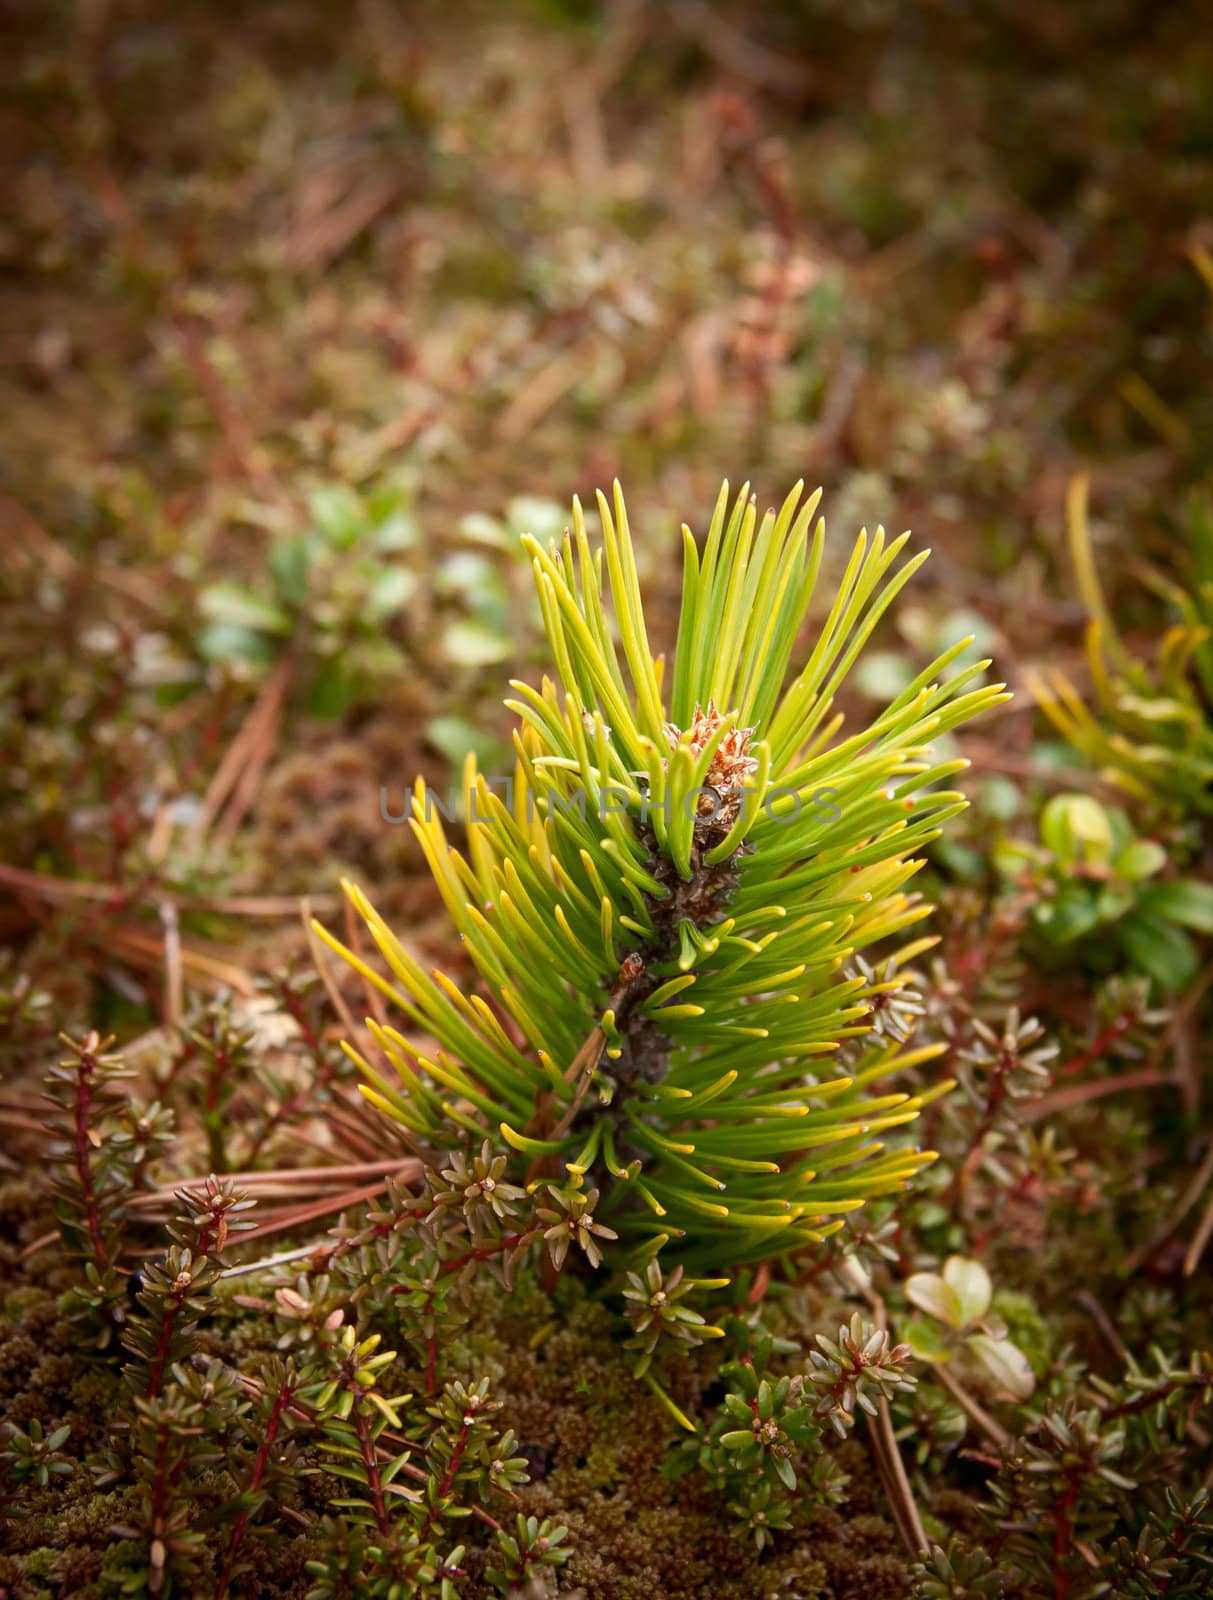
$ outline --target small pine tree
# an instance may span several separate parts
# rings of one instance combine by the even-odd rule
[[[512,1159],[512,1176],[576,1204],[583,1185],[634,1265],[668,1244],[687,1264],[725,1266],[758,1260],[822,1238],[868,1198],[897,1191],[933,1155],[883,1138],[916,1118],[923,1098],[883,1090],[883,1080],[934,1053],[909,1047],[909,963],[930,941],[889,946],[930,911],[908,888],[924,848],[966,801],[944,784],[967,764],[933,755],[932,741],[1008,696],[980,681],[989,662],[956,668],[965,640],[927,667],[872,721],[847,737],[835,697],[879,620],[930,552],[897,564],[909,536],[860,535],[804,665],[787,679],[822,566],[826,531],[801,483],[762,520],[746,488],[731,502],[723,486],[702,548],[685,526],[682,608],[672,662],[651,652],[623,495],[598,499],[605,547],[593,552],[580,503],[562,541],[545,548],[526,538],[556,673],[538,688],[514,682],[516,770],[503,793],[468,760],[463,777],[467,854],[449,845],[433,795],[418,783],[410,821],[481,983],[465,995],[446,974],[425,972],[356,886],[345,887],[392,973],[387,980],[323,929],[322,937],[392,1001],[410,1031],[368,1023],[389,1070],[347,1048],[365,1076],[364,1095],[430,1148],[489,1138]],[[878,968],[860,953],[881,946]]]

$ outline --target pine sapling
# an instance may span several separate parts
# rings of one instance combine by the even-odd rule
[[[885,1089],[886,1080],[936,1053],[906,1039],[916,1014],[909,964],[931,941],[897,942],[930,910],[909,888],[925,847],[966,801],[946,784],[967,763],[933,752],[938,738],[1006,698],[1000,685],[981,686],[987,662],[958,667],[964,640],[928,666],[868,724],[847,735],[834,702],[861,649],[927,553],[897,565],[908,538],[861,534],[805,662],[788,676],[824,560],[825,527],[799,485],[760,521],[754,497],[722,490],[702,547],[685,527],[682,607],[672,659],[652,653],[623,496],[598,497],[605,548],[595,552],[578,502],[562,542],[526,540],[556,672],[538,686],[514,682],[515,771],[502,791],[469,760],[462,781],[467,853],[449,844],[434,795],[417,784],[411,822],[478,979],[466,994],[444,972],[427,972],[355,885],[346,886],[390,972],[387,977],[323,929],[321,936],[395,1006],[401,1023],[367,1023],[384,1059],[377,1065],[347,1045],[365,1079],[363,1093],[425,1148],[484,1142],[509,1158],[512,1183],[540,1190],[558,1265],[575,1255],[595,1266],[616,1240],[633,1266],[668,1246],[691,1268],[748,1263],[822,1240],[868,1198],[898,1192],[933,1155],[896,1140],[925,1098]]]

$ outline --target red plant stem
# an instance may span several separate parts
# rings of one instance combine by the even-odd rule
[[[284,1007],[295,1022],[315,1068],[314,1078],[309,1086],[281,1104],[263,1126],[250,1147],[245,1160],[251,1166],[273,1133],[286,1122],[307,1108],[315,1091],[328,1089],[336,1073],[335,1064],[327,1057],[320,1039],[307,1016],[298,996],[286,985],[282,985],[279,992]]]
[[[164,1540],[169,1504],[189,1463],[189,1454],[183,1446],[178,1452],[175,1464],[170,1468],[169,1448],[173,1435],[170,1424],[160,1420],[156,1425],[156,1447],[152,1475],[151,1510],[149,1525],[151,1559],[148,1582],[148,1592],[155,1595],[161,1592],[166,1574],[167,1551]]]
[[[471,1262],[488,1259],[532,1238],[542,1230],[537,1225],[518,1233],[504,1236],[490,1246],[477,1248],[442,1265],[440,1275],[445,1276],[457,1271]]]
[[[157,1398],[162,1387],[164,1371],[167,1365],[173,1336],[182,1306],[188,1296],[198,1269],[208,1258],[216,1243],[216,1238],[222,1215],[214,1217],[199,1230],[195,1251],[191,1253],[190,1272],[190,1284],[182,1291],[175,1290],[165,1297],[165,1305],[156,1346],[150,1365],[146,1396],[149,1400]]]
[[[426,1391],[428,1396],[434,1396],[436,1385],[437,1341],[433,1328],[427,1334],[425,1343],[426,1355]],[[425,1310],[426,1316],[433,1317],[435,1296],[432,1288],[427,1293]]]
[[[473,1261],[488,1259],[529,1239],[539,1232],[539,1228],[535,1227],[519,1233],[504,1236],[491,1246],[479,1247],[441,1266],[439,1276],[445,1276],[459,1270]],[[426,1362],[426,1393],[432,1396],[436,1391],[437,1342],[434,1333],[429,1333],[425,1339]],[[432,1288],[427,1292],[424,1310],[425,1314],[432,1314],[434,1305],[434,1292]],[[394,1286],[392,1292],[396,1294],[409,1292],[407,1285]]]
[[[1119,1015],[1107,1026],[1100,1033],[1090,1046],[1055,1072],[1054,1077],[1072,1076],[1102,1057],[1110,1048],[1136,1022],[1136,1015],[1130,1011]]]
[[[465,1452],[471,1425],[465,1415],[463,1419],[450,1462],[441,1482],[436,1496],[428,1508],[417,1537],[419,1546],[423,1546],[440,1514],[440,1508],[452,1489]]]
[[[207,1091],[205,1105],[206,1112],[213,1115],[218,1109],[223,1083],[230,1063],[227,1050],[222,1047],[216,1047],[213,1067],[208,1076]]]
[[[753,1305],[760,1304],[764,1297],[771,1281],[770,1265],[764,1262],[759,1267],[755,1275],[755,1281],[747,1297],[747,1303]]]
[[[1162,1382],[1150,1389],[1142,1392],[1130,1399],[1114,1406],[1101,1410],[1100,1416],[1102,1422],[1138,1413],[1152,1408],[1181,1388],[1189,1386],[1181,1379],[1170,1379]],[[1194,1384],[1190,1387],[1199,1388],[1200,1384]]]
[[[1005,1197],[1000,1219],[972,1238],[970,1248],[974,1255],[980,1255],[1002,1230],[1001,1217],[1005,1217],[1007,1206],[1026,1195],[1036,1174],[1035,1168],[1029,1166],[1020,1176]]]
[[[172,1338],[183,1297],[179,1294],[166,1297],[164,1314],[161,1320],[160,1329],[150,1368],[146,1394],[147,1399],[154,1399],[159,1396]]]
[[[944,959],[948,973],[960,986],[962,1000],[971,1007],[983,981],[994,966],[1003,949],[1017,937],[1023,926],[1028,902],[1024,900],[1010,903],[992,916],[988,932],[984,939],[977,938],[957,949],[959,934],[950,935],[944,947]],[[950,1040],[947,1053],[940,1063],[944,1071],[950,1073],[954,1059],[966,1042],[971,1016],[961,1017],[957,1007],[958,1025]],[[937,1100],[927,1108],[924,1124],[924,1137],[929,1144],[935,1140],[943,1101]],[[951,1187],[954,1193],[956,1185],[955,1178]]]
[[[439,1499],[445,1498],[450,1492],[464,1455],[468,1436],[470,1429],[470,1425],[465,1417],[461,1424],[460,1433],[449,1466],[440,1486]]]
[[[315,1271],[326,1271],[334,1260],[363,1245],[390,1235],[404,1218],[421,1219],[431,1214],[432,1206],[410,1207],[386,1221],[376,1223],[358,1233],[335,1241],[332,1246],[318,1249],[309,1259]]]
[[[372,1498],[372,1504],[377,1527],[382,1538],[386,1541],[391,1541],[392,1531],[387,1512],[379,1470],[377,1453],[369,1422],[360,1402],[361,1396],[359,1391],[355,1397],[354,1414],[355,1428]]]
[[[359,1233],[339,1240],[329,1247],[318,1249],[309,1260],[316,1271],[326,1271],[333,1261],[368,1242],[389,1236],[405,1218],[422,1219],[432,1214],[433,1206],[425,1205],[407,1209],[391,1219],[376,1223]],[[458,1271],[472,1262],[489,1259],[515,1246],[529,1241],[543,1230],[540,1224],[517,1233],[504,1236],[489,1246],[478,1247],[442,1265],[439,1276],[445,1276]],[[402,1286],[395,1286],[393,1293],[409,1292]]]
[[[215,1172],[227,1172],[229,1168],[224,1142],[220,1106],[223,1090],[231,1063],[230,1052],[213,1030],[214,1053],[211,1066],[208,1072],[204,1105],[204,1123],[206,1127],[211,1167]]]
[[[169,1487],[167,1479],[166,1462],[168,1443],[167,1429],[162,1425],[158,1428],[156,1452],[152,1475],[150,1532],[153,1544],[161,1539],[165,1520]],[[148,1591],[154,1595],[163,1587],[164,1572],[163,1564],[157,1565],[153,1563],[149,1572]]]
[[[79,1055],[80,1068],[75,1104],[75,1139],[76,1165],[86,1220],[97,1267],[103,1273],[109,1265],[109,1254],[105,1244],[91,1168],[90,1116],[93,1078],[97,1067],[95,1035]]]
[[[1009,1050],[1001,1049],[992,1067],[989,1090],[983,1114],[970,1140],[965,1156],[957,1168],[951,1184],[950,1193],[954,1214],[959,1214],[969,1184],[980,1162],[986,1139],[994,1127],[1006,1095],[1006,1083],[1016,1058]]]
[[[1056,1600],[1068,1600],[1070,1589],[1069,1579],[1064,1569],[1064,1564],[1069,1554],[1072,1541],[1072,1528],[1069,1512],[1077,1498],[1077,1489],[1072,1480],[1058,1502],[1053,1537],[1055,1593]]]
[[[837,1267],[839,1260],[839,1254],[833,1240],[830,1240],[818,1260],[797,1276],[794,1281],[796,1287],[802,1287],[813,1283],[823,1276]]]
[[[198,1047],[190,1041],[171,1062],[166,1074],[157,1079],[160,1095],[166,1095],[187,1066],[191,1065],[198,1055]]]
[[[472,1516],[495,1532],[502,1532],[502,1524],[481,1507],[473,1505],[470,1509]],[[401,1435],[384,1430],[380,1438],[402,1448],[421,1449]],[[423,1484],[427,1481],[427,1475],[423,1470],[406,1462],[400,1469],[403,1475]],[[380,1443],[379,1448],[380,1459],[390,1459],[390,1452]],[[511,1496],[515,1501],[518,1496]]]
[[[1013,1058],[1010,1052],[1001,1050],[992,1072],[990,1089],[985,1110],[971,1141],[969,1152],[961,1171],[969,1166],[969,1162],[979,1154],[996,1121],[1006,1096],[1006,1082],[1013,1065]]]
[[[335,1073],[334,1064],[326,1054],[321,1041],[309,1019],[299,997],[289,986],[284,984],[280,989],[280,995],[285,1008],[298,1027],[305,1045],[315,1065],[317,1082],[326,1088]]]
[[[246,1492],[251,1496],[256,1494],[268,1463],[269,1455],[278,1434],[284,1414],[292,1404],[296,1393],[296,1384],[288,1379],[276,1395],[266,1424],[264,1436],[254,1457]],[[251,1508],[240,1513],[234,1525],[231,1541],[217,1585],[214,1600],[224,1600],[238,1549],[251,1514]]]

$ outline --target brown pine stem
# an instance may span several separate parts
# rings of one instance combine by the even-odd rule
[[[1160,1087],[1173,1083],[1173,1079],[1167,1075],[1149,1068],[1121,1073],[1105,1079],[1071,1085],[1051,1093],[1025,1107],[1021,1114],[1025,1121],[1035,1122],[1097,1099],[1131,1090]]]
[[[878,1474],[897,1528],[907,1552],[916,1559],[928,1546],[927,1536],[898,1445],[887,1397],[880,1395],[877,1416],[869,1419],[869,1428]],[[865,1288],[864,1295],[872,1309],[875,1324],[884,1333],[888,1328],[887,1310],[883,1298],[871,1288]]]
[[[1011,1443],[1011,1434],[975,1400],[944,1366],[938,1365],[933,1368],[934,1376],[983,1434],[998,1448],[1003,1448]]]

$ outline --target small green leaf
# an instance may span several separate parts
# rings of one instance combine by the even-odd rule
[[[1029,842],[1013,839],[1000,839],[995,844],[992,855],[993,864],[1000,874],[1010,877],[1016,876],[1025,871],[1043,866],[1047,860],[1045,853]]]
[[[1137,839],[1120,851],[1113,861],[1113,871],[1120,877],[1135,882],[1152,877],[1165,866],[1167,858],[1166,853],[1162,846],[1153,840]]]
[[[513,603],[496,564],[481,552],[468,550],[454,552],[442,561],[435,572],[433,581],[435,593],[457,595],[463,600],[463,607],[479,625],[496,635],[506,633],[509,629]]]
[[[1011,779],[998,774],[984,780],[979,789],[979,804],[984,813],[1000,821],[1009,821],[1023,810],[1024,798],[1020,786]]]
[[[934,1364],[942,1364],[951,1360],[952,1350],[943,1332],[934,1324],[921,1319],[914,1319],[902,1327],[902,1336],[916,1358]]]
[[[514,549],[516,544],[516,536],[497,519],[482,513],[470,513],[459,520],[458,531],[462,537],[473,542],[501,549]]]
[[[1074,885],[1065,887],[1054,900],[1044,902],[1036,908],[1035,918],[1050,942],[1057,945],[1070,944],[1098,926],[1101,920],[1098,900],[1081,885]]]
[[[1113,831],[1111,819],[1103,807],[1089,796],[1078,794],[1063,794],[1050,799],[1042,814],[1040,828],[1042,840],[1064,865],[1080,859],[1090,864],[1108,860],[1113,848]]]
[[[376,575],[370,586],[367,598],[367,607],[370,621],[384,621],[400,613],[406,608],[416,592],[418,581],[417,575],[407,567],[399,566],[383,567]]]
[[[291,607],[302,608],[306,603],[308,595],[308,584],[313,545],[305,535],[276,537],[271,544],[267,558],[267,564],[279,598]]]
[[[510,641],[500,634],[472,621],[458,621],[450,625],[443,634],[442,653],[454,664],[465,667],[477,667],[497,663],[505,659],[510,653]]]
[[[875,651],[861,658],[855,673],[855,685],[868,697],[883,703],[894,699],[915,678],[914,668],[905,656],[895,651]]]
[[[975,1358],[999,1389],[1004,1390],[1020,1401],[1028,1399],[1035,1389],[1036,1380],[1026,1356],[1009,1340],[996,1340],[983,1333],[976,1333],[969,1336],[965,1342],[967,1351]]]
[[[312,716],[323,719],[332,719],[342,715],[348,710],[354,699],[354,685],[347,672],[336,664],[331,664],[318,673],[309,690],[306,702],[307,711]]]
[[[1123,946],[1135,964],[1157,982],[1164,991],[1173,992],[1184,989],[1194,981],[1199,969],[1199,955],[1192,941],[1181,929],[1157,916],[1150,916],[1138,910],[1120,921],[1118,929]]]
[[[273,663],[278,652],[268,635],[225,623],[215,623],[201,629],[198,639],[198,647],[203,659],[224,665],[241,665],[259,672]]]
[[[906,1281],[905,1290],[908,1298],[914,1305],[958,1331],[964,1327],[965,1318],[960,1297],[954,1287],[937,1273],[916,1273]]]
[[[953,1254],[944,1265],[943,1280],[952,1289],[958,1300],[963,1324],[970,1324],[984,1316],[990,1305],[992,1294],[992,1284],[986,1268],[977,1260]]]
[[[528,533],[542,543],[560,536],[569,521],[567,508],[558,502],[539,497],[524,495],[512,498],[507,507],[507,516],[511,527],[521,533]]]
[[[437,716],[426,722],[426,737],[429,743],[450,761],[453,768],[460,769],[468,753],[474,753],[481,768],[490,765],[497,755],[496,742],[464,718],[456,716]]]
[[[377,552],[385,554],[409,550],[416,546],[420,538],[420,527],[415,516],[407,509],[401,507],[394,510],[381,521],[376,522],[374,545]]]
[[[283,634],[291,632],[292,619],[285,610],[242,586],[227,582],[217,582],[204,589],[199,598],[199,607],[203,616],[218,624],[260,633]]]
[[[345,484],[332,484],[316,490],[308,498],[308,509],[315,524],[331,547],[340,550],[349,550],[356,544],[366,525],[367,519],[366,511],[358,495]]]
[[[1189,880],[1152,885],[1140,895],[1139,904],[1143,911],[1202,933],[1213,934],[1213,885]]]
[[[748,1447],[754,1443],[754,1435],[750,1429],[744,1430],[735,1430],[724,1433],[720,1438],[721,1445],[728,1449],[740,1450]]]
[[[493,561],[482,552],[473,550],[455,550],[441,560],[435,568],[433,582],[435,591],[442,594],[457,594],[466,596],[470,603],[475,604],[478,597],[476,592],[481,584],[496,582],[497,570]]]
[[[1100,924],[1107,924],[1116,921],[1132,910],[1137,901],[1137,892],[1134,888],[1124,884],[1105,884],[1094,897],[1094,904]]]

